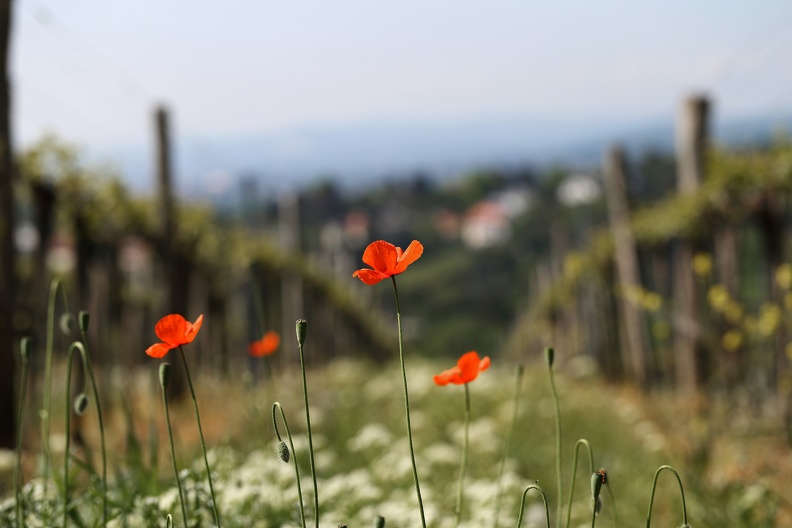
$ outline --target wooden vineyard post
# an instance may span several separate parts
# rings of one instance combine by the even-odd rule
[[[158,251],[164,271],[166,294],[166,314],[172,313],[180,314],[191,321],[196,317],[188,313],[189,275],[189,260],[183,257],[175,245],[176,217],[171,158],[171,146],[168,110],[163,107],[158,107],[155,112],[156,152],[156,163],[160,219],[160,231]],[[175,367],[172,371],[168,389],[172,395],[183,395],[186,390],[186,378],[181,369]]]
[[[620,147],[612,147],[604,158],[603,169],[607,200],[609,222],[614,241],[617,283],[622,293],[618,301],[618,307],[622,322],[619,326],[621,355],[625,371],[633,381],[641,386],[645,386],[648,380],[649,358],[647,343],[646,322],[640,308],[629,300],[628,291],[641,285],[640,272],[635,241],[630,224],[626,185],[624,153]]]
[[[284,268],[281,279],[281,297],[282,335],[286,344],[284,350],[295,351],[294,359],[296,356],[296,348],[288,345],[294,336],[296,320],[305,318],[303,303],[303,285],[300,275],[295,271]],[[289,192],[281,195],[278,201],[278,219],[279,243],[285,254],[293,254],[300,251],[300,228],[299,199],[296,192]],[[309,348],[310,351],[316,348]]]
[[[8,61],[12,14],[12,0],[3,0],[0,4],[0,69],[3,77],[0,87],[0,448],[13,449],[15,442],[15,424],[16,420],[15,401],[15,337],[13,327],[13,316],[16,297],[15,260],[13,239],[14,229],[14,209],[13,190],[14,170],[10,115],[10,92],[8,66]]]
[[[693,394],[703,377],[699,355],[698,330],[699,308],[692,262],[694,249],[691,241],[679,240],[674,251],[674,290],[675,312],[673,320],[674,334],[674,364],[677,387],[687,394]],[[709,100],[702,96],[690,96],[683,101],[678,119],[676,137],[677,189],[680,194],[692,194],[697,191],[704,176],[706,151],[708,138]]]

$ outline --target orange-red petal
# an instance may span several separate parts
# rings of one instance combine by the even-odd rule
[[[392,274],[392,270],[395,266],[398,256],[398,252],[396,246],[384,240],[380,240],[370,243],[364,251],[362,259],[364,263],[369,265],[374,270],[388,276]]]
[[[421,243],[416,240],[413,240],[406,250],[402,253],[399,247],[399,253],[393,274],[399,274],[405,271],[407,267],[418,259],[422,254],[424,249]]]
[[[458,367],[452,367],[454,368],[448,369],[433,377],[434,382],[438,385],[443,386],[448,384],[452,382],[457,383],[453,380],[458,379],[459,371]]]
[[[463,384],[469,382],[475,379],[478,375],[479,371],[480,359],[476,351],[470,351],[461,356],[457,363],[460,373],[460,378]]]
[[[353,277],[357,277],[363,282],[368,285],[373,285],[389,277],[389,275],[374,270],[368,269],[361,269],[352,274]]]
[[[178,314],[169,314],[161,319],[155,326],[155,332],[158,338],[165,343],[171,346],[171,348],[192,342],[202,325],[203,315],[199,316],[195,323],[190,323],[184,319],[184,317]]]
[[[147,355],[158,359],[164,357],[173,347],[165,343],[158,343],[151,346],[145,351]]]
[[[265,334],[263,338],[250,344],[249,349],[250,356],[259,357],[269,355],[275,352],[279,346],[280,338],[278,332],[270,331]]]
[[[203,319],[203,314],[201,314],[194,323],[187,323],[188,327],[187,331],[185,335],[185,342],[182,344],[186,344],[192,342],[200,329],[202,325]]]
[[[480,359],[476,351],[471,351],[462,355],[458,361],[456,366],[450,369],[444,371],[433,377],[435,383],[439,385],[447,385],[448,383],[461,384],[466,384],[476,379],[479,373],[489,368],[490,364],[490,358],[486,356]]]

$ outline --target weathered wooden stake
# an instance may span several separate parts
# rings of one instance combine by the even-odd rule
[[[13,318],[16,296],[15,260],[13,239],[14,231],[14,208],[13,191],[14,169],[10,113],[10,85],[8,66],[9,44],[11,31],[12,11],[12,0],[1,0],[0,5],[0,73],[3,77],[0,83],[0,448],[13,449],[15,442],[15,360],[15,337],[13,327]]]
[[[603,170],[607,199],[609,221],[615,248],[616,270],[618,285],[622,292],[618,302],[622,321],[619,330],[622,358],[626,370],[631,380],[644,387],[648,379],[649,359],[646,322],[640,308],[628,299],[627,291],[641,286],[640,272],[634,236],[630,225],[628,201],[626,186],[624,153],[620,147],[613,147],[608,152],[603,162]]]
[[[674,329],[675,372],[678,388],[689,394],[695,392],[699,383],[704,377],[700,369],[701,361],[698,356],[701,352],[698,345],[698,320],[699,310],[692,261],[694,250],[693,244],[688,241],[679,241],[675,249],[674,260],[674,298],[675,302]],[[687,98],[683,101],[678,119],[676,141],[677,185],[679,194],[692,194],[696,192],[704,178],[706,153],[708,137],[709,101],[705,96],[695,95]]]

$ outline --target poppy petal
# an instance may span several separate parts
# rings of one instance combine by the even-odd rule
[[[260,357],[272,354],[276,351],[280,341],[279,333],[272,331],[266,333],[262,339],[254,342],[249,345],[249,352],[252,357]]]
[[[395,267],[394,274],[398,274],[404,272],[408,266],[421,257],[424,248],[421,243],[416,240],[413,240],[406,250],[398,256],[398,260]]]
[[[146,350],[146,354],[151,357],[158,358],[158,359],[164,357],[173,347],[165,343],[158,343],[151,346]]]
[[[378,240],[368,245],[364,252],[362,259],[364,263],[369,265],[376,271],[383,273],[389,273],[394,268],[398,257],[396,247],[392,244],[383,240]]]
[[[368,285],[373,285],[390,276],[388,274],[373,270],[369,269],[362,269],[357,271],[351,276],[357,277],[363,282]]]
[[[192,342],[200,329],[202,325],[203,319],[203,314],[201,314],[194,323],[187,323],[187,328],[184,335],[182,344],[187,344]]]
[[[455,368],[448,369],[433,377],[434,382],[438,385],[443,386],[448,384],[452,382],[457,383],[457,381],[455,381],[458,377],[459,372],[457,367],[453,367]]]
[[[463,383],[466,383],[474,380],[478,376],[480,359],[476,351],[471,351],[464,354],[458,361],[458,368],[460,372],[460,377]]]
[[[155,333],[160,340],[174,347],[185,343],[183,340],[187,332],[189,323],[180,314],[170,314],[159,320],[155,327]]]
[[[479,372],[482,372],[486,370],[490,367],[490,363],[491,363],[490,359],[487,355],[485,357],[481,359],[479,366]]]

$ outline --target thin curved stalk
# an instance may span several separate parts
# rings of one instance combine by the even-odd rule
[[[107,525],[108,518],[107,487],[107,462],[105,438],[100,400],[96,381],[88,348],[87,326],[88,324],[88,314],[84,312],[80,312],[79,319],[84,346],[83,351],[83,361],[90,380],[97,410],[101,446],[102,466],[102,500],[103,526]]]
[[[656,471],[654,476],[648,511],[646,526],[646,528],[650,528],[653,504],[657,482],[659,475],[663,470],[667,470],[674,474],[678,484],[681,497],[682,511],[682,519],[683,527],[688,527],[686,505],[685,495],[681,479],[677,471],[673,467],[666,465],[661,465]]]
[[[289,444],[289,448],[291,451],[291,458],[293,459],[296,477],[299,502],[300,517],[303,528],[306,528],[306,523],[304,507],[304,503],[299,472],[299,468],[296,457],[293,441],[282,406],[279,402],[274,402],[272,409],[272,417],[274,429],[279,442],[283,443],[277,424],[276,417],[276,409],[280,411],[281,417]],[[288,453],[284,461],[288,462]],[[285,458],[281,455],[282,460]]]
[[[212,477],[203,433],[200,418],[197,401],[189,369],[183,347],[181,344],[178,348],[180,353],[185,370],[192,399],[202,448],[203,457],[205,464],[212,502],[213,512],[217,527],[220,528],[221,526],[218,508],[213,485]]]
[[[469,383],[464,383],[465,397],[465,420],[464,431],[463,452],[458,483],[458,487],[455,517],[455,528],[459,525],[461,519],[463,504],[463,497],[464,481],[468,457],[469,441],[470,407],[470,398]]]
[[[615,497],[611,488],[610,484],[606,486],[610,499],[611,505],[611,509],[613,513],[614,526],[618,528],[619,524],[616,505]]]
[[[557,521],[559,526],[561,525],[562,501],[563,494],[562,489],[562,451],[561,447],[562,441],[562,433],[560,415],[560,406],[554,378],[552,361],[548,361],[548,370],[554,407],[555,426],[556,436],[556,461],[557,483],[557,494],[558,498],[557,511]]]
[[[20,387],[19,403],[17,417],[17,435],[14,474],[14,480],[16,503],[16,518],[17,526],[24,528],[25,524],[25,517],[22,506],[21,480],[22,450],[21,446],[22,441],[24,418],[24,407],[26,399],[29,362],[30,338],[25,336],[21,341],[20,345],[20,349],[22,360],[22,369]]]
[[[565,527],[569,528],[571,517],[571,513],[572,503],[576,480],[576,472],[578,464],[579,454],[579,447],[583,444],[587,448],[590,466],[590,474],[594,473],[593,453],[589,443],[586,439],[579,439],[576,443],[575,447],[572,474],[568,502],[568,506]]]
[[[69,312],[65,294],[58,278],[52,280],[50,287],[48,299],[46,345],[45,350],[43,407],[40,413],[41,418],[42,450],[42,465],[43,495],[47,496],[49,477],[50,447],[50,432],[52,397],[52,371],[54,340],[55,310],[58,292],[60,292],[65,314]]]
[[[70,440],[71,436],[70,427],[70,419],[72,410],[70,397],[71,393],[71,378],[72,364],[75,350],[78,350],[83,358],[85,357],[85,350],[82,342],[74,342],[69,348],[67,354],[67,361],[66,384],[64,402],[65,400],[65,442],[64,459],[63,482],[63,520],[62,524],[63,528],[67,527],[68,514],[70,510],[69,505],[69,472],[70,450]]]
[[[521,363],[517,368],[516,381],[513,403],[513,411],[507,437],[505,439],[499,467],[496,488],[497,489],[495,503],[493,518],[493,528],[498,528],[499,520],[499,513],[502,501],[501,493],[502,479],[505,468],[505,463],[508,458],[514,435],[519,414],[519,401],[521,393],[522,384],[522,380],[524,373],[524,368]]]
[[[526,498],[527,492],[533,489],[538,490],[541,495],[543,502],[545,511],[546,523],[546,528],[550,528],[550,523],[549,510],[548,505],[547,498],[542,488],[537,485],[532,484],[526,487],[522,494],[519,514],[517,522],[516,528],[520,528],[522,521],[524,513],[524,509]]]
[[[396,306],[398,334],[399,353],[403,382],[403,388],[407,428],[414,482],[418,501],[422,527],[426,528],[425,514],[418,476],[411,426],[410,410],[407,379],[403,347],[403,335],[398,292],[395,276],[391,276],[394,290]]]
[[[304,344],[306,323],[303,319],[296,322],[297,328],[298,343],[303,389],[304,402],[309,449],[309,456],[314,492],[314,507],[315,527],[319,528],[319,508],[318,489],[316,473],[310,416],[305,362],[304,355]]]
[[[161,391],[171,452],[171,460],[179,494],[181,508],[185,527],[188,527],[188,517],[186,507],[186,503],[177,465],[175,449],[171,424],[169,413],[169,408],[166,391],[169,377],[168,371],[170,367],[170,363],[162,363],[160,366],[160,379]]]

